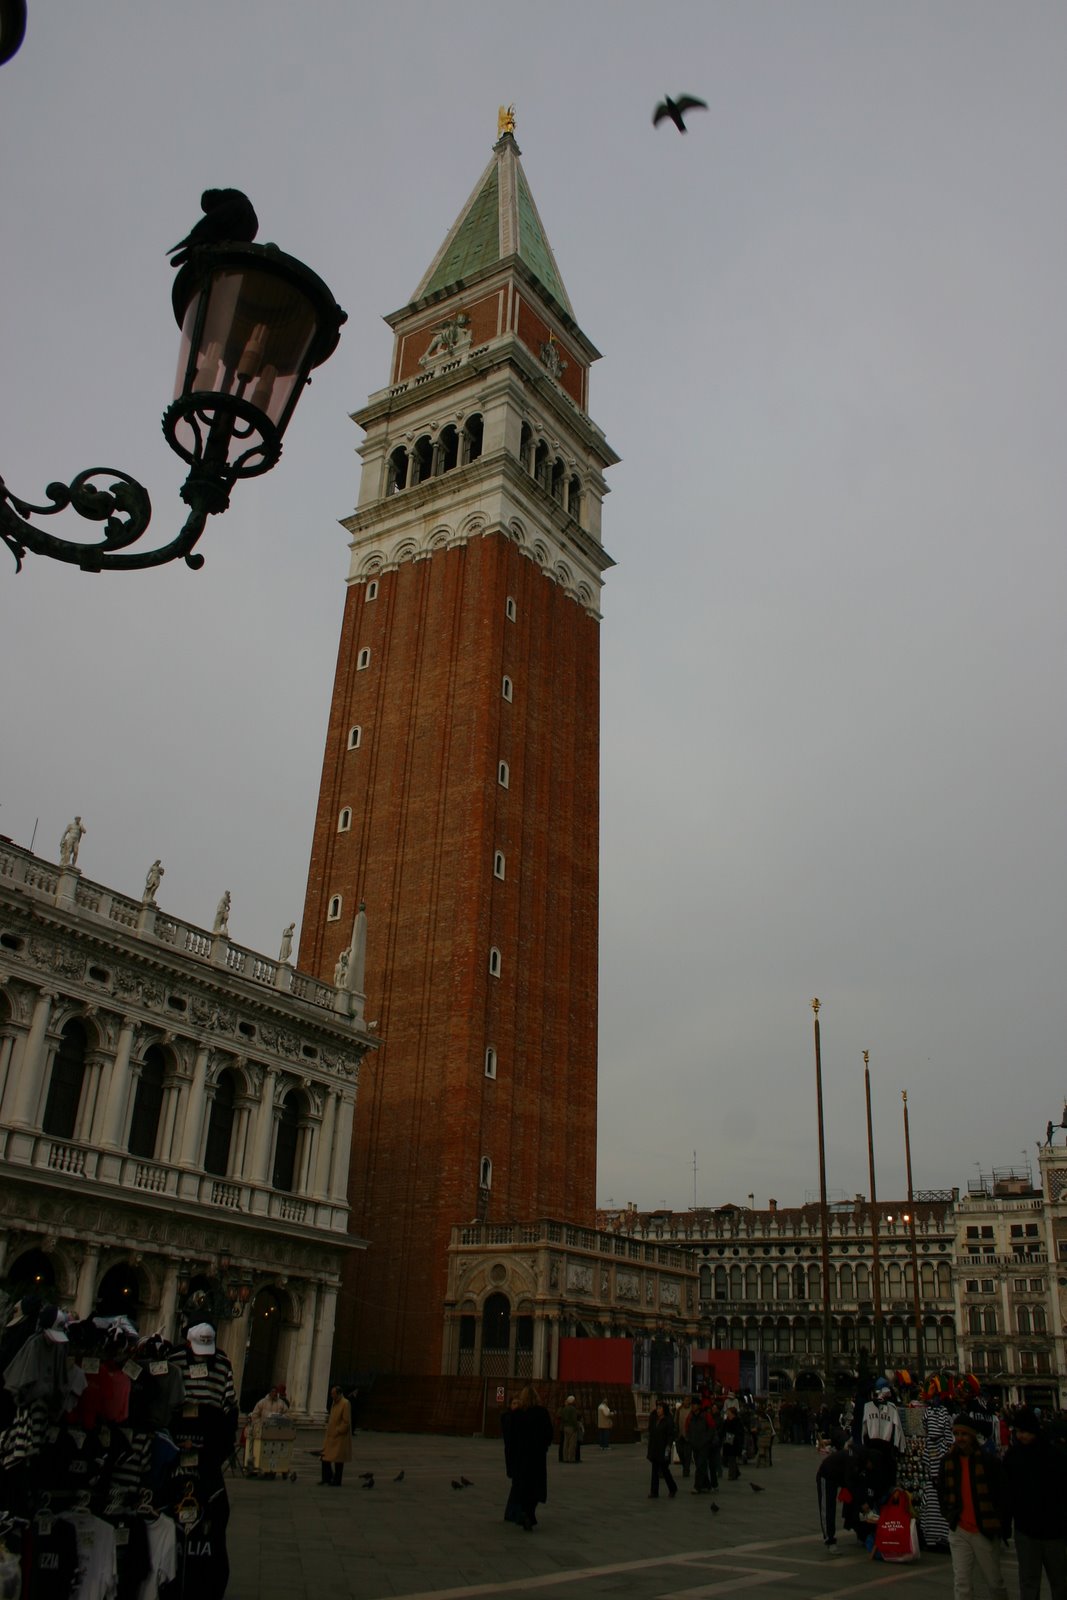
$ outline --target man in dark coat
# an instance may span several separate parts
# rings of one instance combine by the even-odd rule
[[[710,1403],[705,1401],[694,1405],[689,1422],[689,1440],[692,1450],[695,1469],[694,1494],[710,1493],[717,1486],[712,1469],[712,1454],[714,1442],[715,1425]]]
[[[739,1464],[744,1452],[744,1426],[735,1403],[730,1403],[726,1408],[724,1419],[721,1427],[722,1447],[722,1459],[727,1468],[728,1480],[737,1480],[740,1475]]]
[[[512,1479],[512,1498],[521,1513],[516,1519],[527,1532],[537,1525],[536,1506],[547,1501],[547,1452],[552,1442],[554,1430],[548,1411],[541,1404],[536,1390],[528,1386],[521,1391],[517,1409],[513,1412],[505,1438],[506,1463]]]
[[[1036,1413],[1026,1407],[1018,1412],[1014,1420],[1015,1440],[1002,1459],[1018,1560],[1020,1600],[1039,1600],[1042,1570],[1047,1574],[1052,1600],[1067,1600],[1067,1457],[1049,1441]]]

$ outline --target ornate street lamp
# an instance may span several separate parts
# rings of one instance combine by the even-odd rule
[[[26,0],[0,0],[0,66],[11,59],[21,46],[24,38],[26,26]]]
[[[271,245],[219,243],[193,247],[173,284],[173,308],[182,335],[174,399],[163,416],[164,437],[191,468],[180,493],[191,512],[173,540],[154,551],[128,551],[148,528],[152,512],[148,492],[128,474],[108,468],[88,468],[67,484],[53,482],[46,487],[47,505],[33,505],[13,495],[0,477],[0,535],[20,568],[27,551],[78,565],[85,571],[130,570],[162,565],[181,556],[192,569],[201,568],[204,557],[192,552],[210,516],[226,511],[236,481],[270,471],[280,457],[283,437],[312,369],[325,361],[336,347],[346,315],[321,279],[304,264]],[[55,514],[69,506],[83,518],[104,523],[104,538],[94,545],[72,542],[44,532],[25,519]],[[99,478],[112,479],[104,489],[90,481]]]

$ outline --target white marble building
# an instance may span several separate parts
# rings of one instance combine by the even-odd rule
[[[343,1252],[366,1244],[348,1234],[347,1180],[360,1060],[376,1044],[364,1023],[361,984],[366,918],[357,916],[344,988],[335,988],[292,969],[288,928],[277,961],[239,947],[227,936],[228,895],[222,898],[211,933],[168,916],[154,904],[160,876],[150,871],[141,902],[83,878],[66,835],[59,868],[0,838],[0,1279],[13,1289],[36,1288],[73,1312],[128,1309],[140,1329],[176,1335],[189,1300],[217,1326],[245,1399],[285,1380],[297,1414],[324,1414]]]

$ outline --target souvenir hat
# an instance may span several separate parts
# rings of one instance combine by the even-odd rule
[[[216,1349],[215,1330],[209,1323],[201,1323],[193,1326],[188,1330],[187,1340],[194,1353],[198,1355],[207,1355],[214,1354]]]

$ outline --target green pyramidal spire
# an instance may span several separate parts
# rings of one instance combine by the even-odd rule
[[[517,256],[558,304],[573,318],[573,310],[524,173],[511,124],[495,144],[492,158],[412,297],[417,302],[512,256]]]

